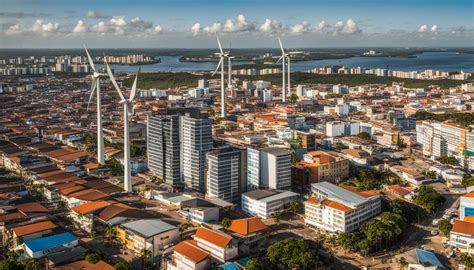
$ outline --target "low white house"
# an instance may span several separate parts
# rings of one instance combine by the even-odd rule
[[[167,263],[167,270],[204,270],[209,268],[210,264],[210,254],[206,251],[198,247],[196,241],[192,240],[188,240],[180,243],[175,247],[173,254],[171,258]]]
[[[454,224],[450,233],[450,245],[458,249],[462,252],[467,252],[473,255],[474,249],[469,246],[474,243],[474,223],[464,221],[460,220],[456,220]]]
[[[221,262],[225,262],[229,260],[238,256],[238,245],[235,239],[230,236],[226,234],[202,227],[200,227],[196,232],[194,236],[194,240],[196,241],[196,245],[200,248],[210,253],[213,258]]]

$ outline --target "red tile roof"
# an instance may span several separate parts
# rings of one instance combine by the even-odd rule
[[[74,207],[72,210],[80,214],[87,214],[105,207],[110,205],[111,204],[105,201],[99,201],[97,202],[90,202]]]
[[[47,213],[50,211],[38,202],[29,202],[31,203],[27,203],[16,205],[15,207],[20,211],[26,214],[29,213]]]
[[[58,227],[57,225],[50,221],[45,221],[43,222],[42,222],[16,227],[12,229],[16,236],[21,236],[28,235],[33,233],[40,232],[56,228]]]
[[[322,202],[321,200],[321,205],[324,205],[329,207],[332,208],[345,212],[352,210],[351,208],[345,205],[338,202],[326,199],[325,198]]]
[[[210,255],[209,253],[199,248],[195,245],[189,239],[188,241],[184,241],[180,243],[175,247],[174,252],[176,252],[189,259],[196,263],[202,262],[203,261],[209,257]]]
[[[224,248],[231,242],[232,238],[232,237],[229,236],[222,233],[219,233],[213,230],[208,229],[204,227],[200,227],[196,232],[195,237],[202,239],[215,245]]]
[[[269,227],[263,223],[260,218],[256,217],[252,217],[250,218],[246,218],[234,220],[232,222],[228,229],[228,230],[243,236],[247,236],[251,234],[257,233],[265,230]]]
[[[460,220],[456,220],[454,224],[453,225],[451,232],[474,236],[474,224],[470,222]]]

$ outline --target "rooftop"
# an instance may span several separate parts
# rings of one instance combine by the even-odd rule
[[[196,232],[195,236],[195,240],[197,238],[202,239],[217,246],[224,248],[225,247],[231,242],[232,238],[232,237],[227,235],[204,227],[200,227]]]
[[[56,228],[58,227],[57,225],[50,221],[43,221],[45,222],[40,222],[32,224],[25,225],[23,226],[19,226],[12,229],[16,236],[20,237],[21,236],[28,235],[33,233],[40,232]]]
[[[233,220],[231,224],[228,229],[228,230],[243,236],[245,236],[263,231],[269,228],[268,227],[268,226],[263,223],[260,218],[256,217],[252,217],[250,218],[246,218]]]
[[[172,230],[176,229],[177,227],[169,224],[159,219],[151,219],[145,220],[141,220],[133,221],[125,223],[121,225],[123,227],[133,231],[147,238],[159,234]]]
[[[191,240],[187,240],[180,243],[175,247],[174,251],[178,253],[196,263],[203,261],[208,258],[210,254],[207,252],[201,249],[196,246],[195,241]]]
[[[355,208],[367,202],[369,198],[366,198],[358,194],[328,182],[318,182],[320,183],[315,183],[311,185],[312,192],[317,192],[324,195],[329,199],[343,204],[352,208]]]
[[[28,240],[24,242],[25,246],[29,248],[32,252],[36,252],[57,247],[67,243],[69,243],[78,239],[77,237],[72,234],[68,232],[65,232],[65,233],[53,235],[51,236],[33,239],[32,240]]]

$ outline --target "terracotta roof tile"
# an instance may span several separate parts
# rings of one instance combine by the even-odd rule
[[[199,248],[190,241],[184,241],[180,243],[175,247],[174,252],[176,252],[185,257],[191,260],[196,263],[202,262],[203,261],[209,257],[210,255],[209,253]]]
[[[57,225],[50,221],[46,221],[42,222],[20,226],[16,227],[12,229],[16,236],[21,236],[28,235],[33,233],[40,232],[56,228],[58,227]]]
[[[15,207],[20,211],[26,214],[29,213],[47,213],[50,211],[38,202],[29,202],[31,203],[27,203],[16,205]]]
[[[74,207],[72,210],[80,214],[87,214],[105,207],[110,205],[111,204],[105,201],[99,201],[97,202],[90,202]]]
[[[202,239],[215,245],[224,248],[231,242],[232,238],[232,237],[229,236],[222,233],[219,233],[213,230],[208,229],[204,227],[200,227],[196,232],[195,236],[195,240],[197,236],[197,238]]]
[[[345,212],[352,210],[351,208],[345,205],[338,202],[326,199],[325,198],[322,202],[321,200],[321,205],[325,205],[325,206],[339,210]]]
[[[17,211],[9,213],[8,213],[1,215],[0,216],[0,222],[9,222],[21,220],[25,218],[27,216],[21,212]]]
[[[474,224],[470,222],[459,220],[455,220],[451,232],[459,233],[469,235],[474,236]]]
[[[474,198],[474,192],[471,192],[466,194],[462,197],[473,198]]]
[[[229,230],[238,234],[241,235],[245,236],[263,231],[269,228],[262,222],[260,218],[256,217],[250,217],[252,218],[248,218],[233,220],[231,224],[228,229]]]

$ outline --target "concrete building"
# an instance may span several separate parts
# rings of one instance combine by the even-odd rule
[[[324,181],[336,183],[349,176],[349,167],[350,163],[348,159],[330,154],[331,153],[320,151],[311,151],[304,155],[302,160],[295,164],[292,168],[293,178],[305,185]]]
[[[207,114],[196,108],[176,108],[168,109],[164,114],[153,115],[148,117],[147,140],[148,165],[151,172],[162,179],[167,183],[177,188],[186,187],[197,191],[204,192],[205,184],[205,155],[212,147],[212,133],[211,120],[207,118]]]
[[[174,248],[173,253],[171,260],[168,261],[166,266],[168,270],[204,270],[209,269],[210,265],[210,253],[198,247],[196,243],[192,240],[187,240],[180,243]]]
[[[474,227],[474,192],[471,192],[461,197],[460,201],[459,212],[459,216],[460,220],[472,222]]]
[[[228,146],[223,148],[217,149],[212,151],[207,154],[207,173],[206,196],[210,198],[216,197],[229,202],[238,202],[240,198],[243,175],[241,170],[242,166],[242,151]]]
[[[379,193],[370,191],[362,192],[352,191],[327,182],[313,183],[311,187],[314,196],[304,203],[305,209],[305,224],[324,230],[331,232],[348,232],[353,231],[360,227],[365,221],[370,219],[377,215],[381,212],[381,199]]]
[[[238,248],[237,241],[230,236],[221,232],[219,232],[204,227],[200,227],[196,232],[194,236],[194,240],[196,241],[196,246],[210,253],[212,257],[216,260],[220,262],[225,262],[234,258],[238,256]]]
[[[161,255],[161,251],[169,245],[179,240],[180,236],[179,228],[169,224],[159,219],[150,219],[144,220],[142,219],[121,224],[117,228],[117,236],[124,245],[136,254],[140,254],[143,249],[149,250],[151,252],[150,261],[155,262],[157,258]]]
[[[270,147],[268,148],[264,148],[260,150],[260,186],[264,188],[277,189],[289,189],[291,186],[291,152],[285,148]]]
[[[466,221],[456,219],[450,232],[450,245],[455,248],[462,252],[467,252],[473,255],[474,249],[470,247],[474,242],[474,223]]]
[[[335,121],[331,121],[333,122],[327,122],[326,125],[326,136],[331,137],[346,136],[350,136],[358,134],[360,131],[360,123],[355,121],[349,122]]]
[[[300,195],[294,192],[289,191],[277,190],[254,190],[242,194],[241,201],[241,205],[242,211],[250,215],[257,216],[266,219],[271,218],[273,213],[281,211],[287,207],[292,200],[297,200]]]

